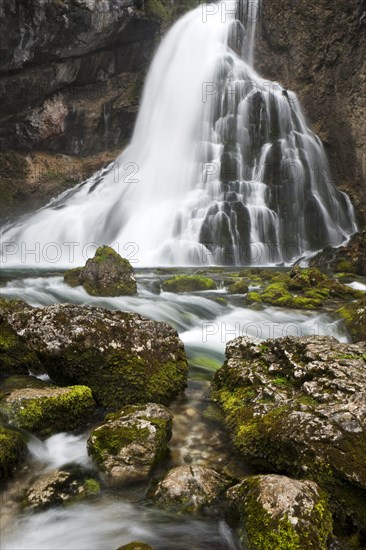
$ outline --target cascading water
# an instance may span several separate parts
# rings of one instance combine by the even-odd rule
[[[295,94],[282,89],[279,84],[263,80],[253,69],[254,38],[259,12],[259,1],[242,0],[200,6],[180,19],[167,34],[156,55],[147,78],[140,111],[131,144],[108,169],[63,195],[30,217],[4,229],[2,239],[4,266],[38,264],[64,266],[84,263],[88,243],[110,244],[121,251],[132,249],[135,262],[140,265],[251,264],[261,265],[286,262],[327,245],[340,245],[357,229],[353,208],[347,196],[333,186],[327,161],[321,142],[307,126]]]

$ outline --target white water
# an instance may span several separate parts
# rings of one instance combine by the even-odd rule
[[[262,265],[288,261],[329,244],[338,245],[356,230],[353,208],[347,196],[334,188],[321,141],[308,129],[295,93],[284,94],[281,85],[263,80],[252,67],[256,23],[258,19],[259,0],[240,3],[244,25],[235,18],[236,1],[219,3],[216,8],[200,6],[180,19],[166,35],[154,59],[147,78],[140,110],[131,144],[108,169],[60,197],[30,217],[4,229],[2,236],[3,265],[8,266],[66,267],[83,264],[99,244],[110,244],[138,265],[251,264]]]

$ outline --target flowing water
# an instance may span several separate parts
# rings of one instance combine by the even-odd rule
[[[253,67],[255,33],[260,12],[260,0],[233,0],[201,6],[182,17],[167,34],[156,54],[147,77],[139,113],[131,143],[110,167],[74,189],[65,193],[35,214],[5,228],[2,237],[3,262],[7,265],[64,266],[83,264],[98,244],[110,244],[140,266],[215,264],[266,265],[287,262],[330,244],[336,246],[342,243],[357,229],[353,208],[347,196],[334,188],[322,142],[307,126],[297,96],[276,83],[263,80]]]
[[[191,367],[187,391],[170,406],[175,419],[167,467],[182,464],[203,464],[239,478],[251,471],[235,453],[208,400],[210,378],[224,359],[225,342],[239,335],[265,338],[289,335],[324,334],[347,340],[338,322],[324,309],[320,314],[258,306],[247,307],[243,296],[229,296],[223,284],[217,291],[177,295],[158,291],[160,275],[150,266],[212,264],[264,265],[288,262],[328,244],[339,245],[356,230],[353,208],[347,196],[334,188],[322,144],[308,127],[295,94],[261,78],[253,67],[255,38],[260,11],[260,0],[242,0],[200,6],[180,19],[167,34],[157,52],[148,75],[132,142],[112,165],[70,191],[64,193],[41,210],[2,229],[3,284],[0,293],[7,298],[19,298],[37,307],[66,302],[135,312],[175,326],[184,342]],[[207,518],[196,519],[165,512],[145,503],[146,483],[122,491],[106,491],[93,502],[35,513],[20,510],[20,500],[31,480],[70,463],[91,467],[85,448],[90,428],[83,433],[56,434],[44,442],[28,436],[29,460],[17,478],[2,495],[1,518],[3,533],[0,546],[4,550],[112,550],[133,540],[144,540],[159,549],[239,549],[236,535],[224,521]],[[111,244],[136,267],[150,267],[138,270],[138,296],[103,299],[89,296],[81,287],[72,288],[64,284],[61,269],[82,264],[102,244]]]
[[[30,273],[15,277],[6,272],[7,281],[1,289],[1,296],[8,298],[20,298],[35,306],[66,302],[78,304],[88,304],[141,313],[159,321],[165,321],[176,327],[185,345],[190,365],[189,383],[186,392],[170,406],[174,419],[169,461],[154,475],[159,475],[168,467],[185,464],[202,464],[240,479],[252,471],[234,451],[225,432],[217,421],[214,407],[209,400],[209,383],[214,371],[223,363],[225,343],[236,336],[246,335],[264,338],[291,335],[322,334],[331,335],[346,341],[339,324],[326,310],[316,314],[302,311],[256,306],[246,307],[244,296],[230,296],[222,283],[217,291],[177,295],[165,292],[157,293],[160,279],[167,276],[147,269],[137,271],[138,295],[134,297],[106,298],[90,297],[81,287],[69,288],[59,274]],[[144,501],[148,486],[144,484],[121,490],[105,491],[97,500],[83,504],[76,504],[65,508],[55,507],[39,513],[22,512],[19,506],[24,491],[32,480],[66,464],[75,463],[85,467],[91,466],[86,450],[86,440],[90,431],[90,426],[84,433],[76,434],[67,433],[57,434],[42,442],[31,436],[28,440],[30,458],[25,468],[2,495],[1,518],[2,535],[1,548],[7,550],[114,550],[120,545],[137,539],[144,540],[158,549],[231,549],[240,548],[236,535],[223,520],[206,518],[196,519],[162,511]],[[230,270],[225,270],[220,276],[213,274],[219,283]]]

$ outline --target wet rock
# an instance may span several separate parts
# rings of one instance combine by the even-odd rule
[[[0,482],[6,480],[13,475],[14,471],[25,455],[27,447],[23,438],[18,434],[12,431],[2,427],[0,427]]]
[[[280,549],[307,550],[317,549],[322,550],[327,549],[327,542],[332,532],[332,517],[330,513],[326,496],[316,483],[309,481],[300,481],[277,475],[260,475],[247,478],[241,483],[229,489],[227,494],[232,507],[239,520],[240,537],[244,547],[250,550],[262,550],[266,548]]]
[[[61,431],[70,431],[84,425],[89,418],[95,405],[90,388],[83,386],[76,386],[61,388],[47,384],[30,387],[14,389],[6,393],[0,403],[0,413],[10,423],[18,427],[35,433],[42,437],[46,437]]]
[[[130,262],[122,257],[110,247],[105,246],[97,249],[94,257],[87,260],[86,264],[84,268],[76,268],[65,273],[64,278],[65,282],[71,286],[75,286],[82,285],[89,294],[95,296],[113,296],[132,295],[137,293],[137,286],[133,270]]]
[[[259,467],[314,480],[331,491],[335,500],[342,501],[340,515],[348,510],[358,524],[366,525],[366,464],[364,458],[366,451],[366,402],[365,398],[366,376],[366,343],[352,344],[343,344],[332,338],[311,336],[298,338],[289,337],[262,342],[245,338],[238,338],[228,343],[226,350],[226,360],[222,368],[216,373],[213,383],[213,396],[221,406],[234,443],[246,458]]]
[[[148,477],[154,466],[166,456],[168,443],[171,437],[172,415],[164,406],[150,403],[144,406],[126,406],[121,411],[107,415],[104,423],[93,430],[88,440],[88,452],[95,462],[105,472],[110,481],[123,484],[144,480]]]
[[[187,363],[183,344],[174,329],[167,324],[153,321],[136,314],[113,311],[98,308],[59,304],[42,308],[33,308],[24,304],[19,310],[9,312],[7,320],[13,329],[26,340],[30,349],[36,353],[46,371],[54,382],[61,385],[86,385],[91,388],[95,399],[102,406],[116,409],[128,403],[154,401],[164,403],[170,402],[186,386],[187,370]]]
[[[211,290],[216,290],[216,284],[213,279],[206,277],[195,275],[190,276],[184,275],[177,275],[166,280],[162,284],[162,289],[168,292],[180,293],[181,292],[189,292]]]
[[[326,248],[313,257],[309,262],[311,266],[323,266],[341,272],[352,273],[357,274],[362,276],[366,276],[366,231],[354,234],[349,241],[346,246],[334,248],[330,246]]]
[[[229,484],[227,480],[225,479],[214,470],[206,467],[194,465],[187,465],[174,468],[169,471],[151,492],[151,498],[158,504],[170,510],[193,513],[202,512],[212,512],[217,511],[222,502],[222,497]]]
[[[366,295],[361,299],[346,305],[338,310],[338,314],[341,316],[344,321],[347,330],[351,336],[354,342],[366,341]]]
[[[69,504],[80,501],[97,497],[100,493],[100,483],[93,478],[89,478],[76,467],[72,470],[58,470],[45,475],[33,483],[26,493],[24,501],[24,505],[30,510],[35,511],[46,509],[52,506]]]

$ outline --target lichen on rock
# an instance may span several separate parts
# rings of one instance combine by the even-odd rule
[[[197,465],[185,465],[176,467],[168,471],[165,475],[153,488],[150,492],[151,499],[159,505],[170,510],[189,513],[205,512],[209,513],[213,513],[222,507],[223,495],[226,489],[229,485],[229,482],[213,469]]]
[[[172,416],[165,406],[149,403],[142,407],[135,405],[126,406],[121,411],[107,415],[105,422],[93,430],[88,440],[88,452],[95,462],[107,475],[110,482],[125,484],[147,479],[155,465],[159,463],[167,455],[167,446],[171,437],[172,421]]]
[[[343,320],[346,328],[352,338],[354,342],[362,341],[366,341],[366,295],[359,300],[345,305],[337,311],[338,313]]]
[[[90,387],[97,402],[102,406],[116,409],[128,403],[144,403],[151,402],[168,403],[185,388],[187,376],[187,362],[183,344],[174,329],[167,324],[156,322],[136,314],[98,308],[59,304],[42,308],[33,308],[24,304],[19,310],[9,312],[7,319],[13,330],[27,340],[28,347],[38,355],[44,369],[55,383],[61,385],[84,385]]]
[[[245,338],[238,338],[228,343],[226,350],[226,361],[214,378],[212,396],[221,406],[234,443],[247,459],[262,469],[312,479],[330,491],[334,498],[332,503],[342,500],[343,513],[350,514],[358,525],[366,525],[366,464],[364,458],[366,454],[366,406],[364,389],[366,385],[366,343],[344,344],[332,338],[311,336],[298,338],[289,337],[262,342]],[[353,493],[353,503],[346,495],[346,491]]]
[[[300,481],[277,475],[258,475],[246,479],[238,485],[229,489],[227,495],[232,508],[239,521],[239,531],[241,540],[245,548],[249,550],[314,550],[326,550],[328,540],[332,532],[332,518],[325,493],[313,481]]]

